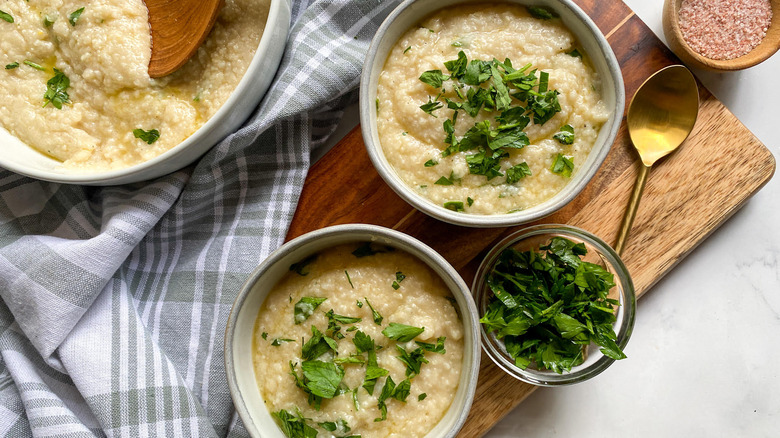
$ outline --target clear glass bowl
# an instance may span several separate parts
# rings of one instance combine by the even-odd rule
[[[618,255],[612,248],[599,238],[584,230],[566,225],[547,224],[534,226],[522,229],[508,236],[490,250],[478,269],[472,288],[480,317],[484,315],[490,302],[496,298],[487,285],[487,277],[503,251],[510,248],[522,251],[534,250],[538,252],[540,246],[545,245],[555,236],[564,237],[576,243],[584,243],[587,249],[587,253],[582,260],[600,265],[614,275],[616,285],[610,292],[610,297],[619,300],[620,305],[617,309],[616,320],[613,326],[617,336],[616,343],[623,350],[627,344],[634,324],[636,301],[634,287],[628,271]],[[505,348],[504,343],[482,325],[481,329],[482,345],[486,353],[499,367],[512,376],[522,381],[539,386],[556,386],[573,384],[584,381],[599,374],[615,361],[601,352],[599,347],[592,343],[587,348],[587,357],[583,363],[559,374],[553,371],[534,368],[533,363],[525,369],[518,368]]]

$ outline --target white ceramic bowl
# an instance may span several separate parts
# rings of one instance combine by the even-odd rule
[[[469,289],[457,272],[444,258],[422,242],[405,234],[389,229],[373,225],[351,224],[330,227],[311,232],[290,241],[269,256],[250,276],[241,289],[235,301],[227,322],[225,344],[225,361],[229,388],[237,411],[246,428],[252,437],[280,438],[284,436],[266,407],[258,388],[252,360],[252,344],[255,322],[260,308],[269,292],[289,269],[290,265],[322,250],[345,243],[370,241],[393,247],[415,256],[440,276],[454,297],[464,326],[464,354],[459,386],[449,409],[442,420],[427,434],[426,438],[455,437],[466,420],[476,389],[480,358],[480,347],[479,326],[477,310]]]
[[[563,207],[577,196],[595,174],[607,155],[620,127],[625,105],[625,92],[620,67],[611,48],[601,32],[587,15],[570,0],[501,0],[497,1],[532,6],[543,6],[554,10],[583,47],[602,82],[602,98],[611,115],[603,126],[588,158],[564,188],[550,199],[536,206],[515,213],[491,215],[477,215],[455,212],[433,203],[419,195],[400,179],[385,157],[378,136],[376,121],[376,100],[378,79],[390,51],[402,34],[430,14],[440,9],[454,7],[463,3],[479,3],[472,0],[406,0],[389,15],[378,30],[372,42],[362,71],[360,89],[360,119],[363,138],[372,163],[385,181],[397,194],[417,209],[437,219],[457,225],[476,227],[495,227],[516,225],[536,220],[551,214]]]
[[[234,91],[223,105],[209,120],[187,139],[164,153],[148,161],[122,169],[96,172],[63,168],[60,162],[36,151],[0,127],[0,167],[37,179],[63,183],[89,185],[112,185],[143,181],[162,176],[182,168],[196,160],[222,139],[240,126],[257,106],[270,85],[281,60],[288,34],[291,12],[291,0],[271,0],[267,23],[256,52],[246,72]]]

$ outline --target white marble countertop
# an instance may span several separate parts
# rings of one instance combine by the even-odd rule
[[[485,436],[492,438],[525,437],[703,437],[777,437],[780,431],[780,256],[780,178],[776,176],[738,212],[688,256],[638,302],[635,329],[626,350],[627,360],[617,362],[596,378],[574,386],[538,389]],[[780,57],[780,53],[759,65],[743,71],[720,74],[694,71],[707,88],[718,98],[780,159]],[[661,16],[663,0],[624,0],[662,40]],[[347,112],[340,135],[355,126],[358,117],[353,109]],[[739,151],[739,144],[719,144],[714,146]]]

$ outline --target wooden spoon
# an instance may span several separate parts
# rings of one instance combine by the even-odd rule
[[[157,78],[171,74],[187,62],[201,45],[209,33],[225,0],[145,0],[150,24],[152,41],[152,51],[148,71],[150,77]]]
[[[655,73],[642,84],[630,102],[627,114],[627,124],[630,138],[640,157],[642,163],[614,250],[621,255],[634,220],[650,169],[656,161],[676,150],[692,131],[698,114],[699,98],[697,83],[691,72],[683,65],[673,65],[662,69]]]

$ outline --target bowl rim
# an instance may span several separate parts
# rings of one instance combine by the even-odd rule
[[[235,409],[251,436],[256,428],[253,413],[249,411],[241,393],[243,389],[239,386],[233,354],[233,346],[238,317],[242,307],[252,292],[254,284],[260,280],[267,271],[290,254],[316,244],[320,240],[342,235],[354,235],[356,241],[363,240],[362,236],[368,235],[389,241],[412,249],[402,249],[430,267],[435,271],[439,268],[457,288],[457,293],[461,295],[458,308],[461,313],[467,313],[473,324],[468,326],[463,315],[464,331],[474,340],[470,355],[464,350],[463,362],[472,364],[470,369],[462,369],[460,383],[467,382],[464,392],[463,403],[458,409],[452,428],[446,431],[443,437],[454,438],[467,419],[476,391],[482,350],[479,332],[480,328],[477,308],[470,289],[455,268],[440,254],[423,242],[405,233],[377,225],[361,224],[341,224],[318,229],[304,234],[285,243],[274,251],[251,272],[241,287],[229,313],[225,329],[224,342],[224,360],[228,387]],[[454,401],[445,413],[456,407]],[[454,295],[456,291],[450,288],[450,292]],[[431,264],[436,265],[436,270]]]
[[[397,175],[387,160],[378,141],[374,142],[373,135],[377,127],[372,121],[372,108],[374,104],[369,98],[372,87],[371,78],[374,62],[387,31],[392,28],[397,18],[407,10],[427,1],[431,4],[442,0],[405,0],[388,15],[372,39],[361,74],[359,92],[360,96],[359,109],[361,132],[368,155],[378,173],[394,192],[413,207],[432,217],[451,224],[469,227],[503,227],[519,225],[546,217],[561,209],[578,196],[600,168],[609,152],[619,132],[625,109],[625,88],[621,69],[614,52],[605,37],[590,17],[578,6],[570,0],[547,0],[569,10],[575,18],[585,26],[603,55],[609,76],[612,80],[615,96],[614,112],[600,130],[607,132],[600,148],[592,150],[589,155],[595,157],[590,167],[580,170],[564,187],[566,194],[555,202],[551,202],[557,195],[541,204],[519,212],[490,215],[479,215],[455,212],[438,205],[422,197],[409,188]],[[448,0],[447,3],[420,17],[420,19],[450,5],[466,3],[479,4],[479,0]],[[536,4],[533,0],[496,0],[491,3],[510,3],[524,5]]]
[[[586,242],[597,250],[615,270],[613,274],[617,277],[621,291],[619,313],[618,321],[620,325],[617,335],[617,345],[624,350],[632,334],[635,321],[636,297],[633,281],[627,268],[620,257],[611,246],[594,234],[575,226],[563,224],[540,224],[517,230],[496,243],[485,256],[477,269],[471,289],[481,316],[484,310],[483,304],[488,298],[488,289],[485,284],[487,270],[495,263],[498,257],[504,250],[525,239],[545,235],[562,235]],[[615,360],[602,354],[600,358],[589,366],[580,370],[558,375],[551,372],[540,373],[530,368],[524,370],[517,367],[501,350],[480,323],[480,330],[483,350],[497,366],[514,378],[536,386],[563,386],[578,383],[592,378],[606,370]]]
[[[182,165],[174,165],[175,169],[158,175],[150,173],[141,179],[132,179],[135,174],[144,174],[162,163],[176,160],[186,150],[202,141],[215,128],[225,123],[232,115],[233,105],[256,86],[253,77],[259,67],[268,64],[269,52],[273,51],[276,29],[283,30],[285,35],[289,34],[290,18],[290,0],[270,0],[268,15],[262,35],[252,58],[240,80],[227,99],[213,115],[193,133],[178,144],[151,159],[126,167],[117,169],[72,173],[46,169],[32,168],[16,162],[7,160],[0,153],[0,167],[18,174],[41,180],[67,184],[110,185],[147,180],[168,174],[179,170],[194,161],[223,140],[225,136],[220,136],[215,142],[192,159],[184,160]],[[35,152],[41,153],[20,140],[4,128],[0,127],[4,131]],[[278,68],[283,50],[281,50],[276,65],[275,74]],[[249,110],[240,123],[242,123],[252,114]],[[269,23],[273,26],[269,32]],[[259,97],[264,97],[265,91]]]

